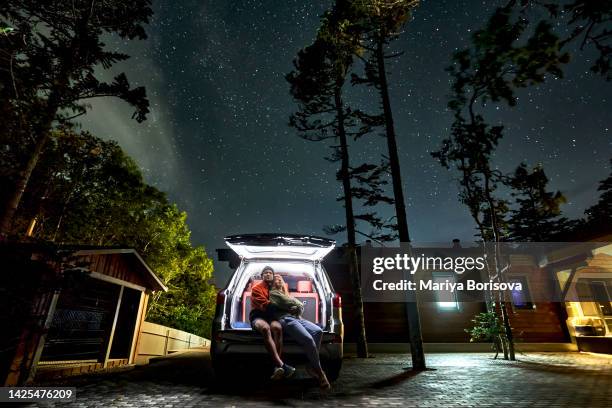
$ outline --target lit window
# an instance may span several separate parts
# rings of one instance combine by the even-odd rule
[[[512,301],[514,309],[518,309],[527,310],[535,309],[535,305],[531,300],[528,283],[526,277],[522,276],[518,277],[513,277],[509,279],[509,283],[520,283],[522,287],[521,291],[514,289],[511,292]]]
[[[457,292],[448,290],[435,290],[436,304],[438,309],[448,311],[455,311],[459,309],[459,304],[457,300]],[[444,287],[443,285],[448,282],[455,283],[455,276],[451,274],[443,273],[433,273],[433,279],[434,284],[440,284]]]

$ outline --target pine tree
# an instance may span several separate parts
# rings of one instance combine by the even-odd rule
[[[343,88],[354,57],[356,43],[351,33],[345,30],[344,19],[339,10],[335,8],[325,14],[315,42],[299,52],[294,62],[294,70],[287,75],[285,79],[290,83],[292,96],[298,104],[298,110],[290,117],[290,125],[298,130],[299,136],[309,141],[332,141],[334,151],[331,160],[341,162],[337,177],[342,183],[344,193],[343,198],[345,212],[348,249],[347,253],[358,325],[358,355],[363,358],[368,356],[364,314],[356,249],[355,219],[352,196],[348,139],[348,130],[355,122],[351,109],[347,107],[343,99]]]
[[[612,30],[610,26],[612,19],[612,2],[605,0],[600,1],[584,0],[575,0],[564,3],[535,0],[510,0],[505,7],[518,13],[528,22],[543,15],[547,15],[550,24],[562,28],[556,31],[561,35],[560,43],[562,50],[567,50],[572,46],[577,45],[578,50],[592,49],[597,53],[597,58],[589,61],[591,71],[600,75],[607,81],[612,81]]]
[[[395,217],[382,218],[376,209],[381,204],[393,205],[394,201],[386,192],[385,187],[388,183],[389,169],[388,161],[383,158],[379,164],[365,163],[349,169],[351,181],[351,193],[353,201],[360,202],[365,209],[360,213],[355,213],[354,217],[356,225],[355,233],[381,245],[398,240],[397,225],[394,221]],[[324,227],[324,231],[329,235],[334,235],[347,230],[345,225],[329,225]],[[361,226],[369,227],[369,231],[361,228]],[[343,195],[336,200],[344,201]],[[336,176],[339,180],[339,172]]]
[[[601,181],[598,189],[601,193],[599,200],[596,204],[590,207],[585,211],[586,217],[586,228],[592,231],[607,234],[612,233],[612,172],[607,178]],[[610,160],[611,168],[612,166],[612,160]]]
[[[503,135],[503,126],[492,126],[487,124],[482,114],[477,112],[478,107],[486,104],[503,102],[510,106],[516,105],[515,89],[543,82],[547,74],[562,76],[561,66],[568,61],[568,54],[562,52],[559,38],[552,32],[551,25],[543,21],[538,24],[523,45],[519,43],[529,24],[522,15],[515,16],[511,4],[495,11],[484,28],[474,33],[471,47],[454,53],[453,64],[448,70],[453,78],[452,97],[448,105],[454,115],[451,136],[443,140],[440,150],[431,154],[446,168],[455,167],[460,173],[461,199],[468,207],[484,241],[494,242],[495,253],[492,276],[500,281],[503,277],[498,243],[504,238],[508,208],[507,200],[496,197],[496,189],[504,183],[505,175],[495,168],[491,161],[493,153]],[[504,352],[505,358],[515,360],[512,330],[505,302],[500,294],[496,293],[505,333]]]
[[[382,0],[362,1],[350,1],[348,7],[353,25],[361,34],[361,46],[370,53],[363,59],[365,64],[365,77],[353,76],[353,84],[366,84],[374,87],[379,95],[382,108],[382,116],[388,152],[388,157],[392,182],[393,197],[396,213],[397,234],[400,242],[409,243],[410,239],[401,174],[397,141],[386,69],[386,60],[398,54],[387,54],[388,44],[398,38],[401,29],[410,18],[412,11],[418,4],[418,0]],[[420,324],[420,318],[416,301],[412,300],[406,303],[411,348],[412,366],[413,370],[422,370],[426,368]]]
[[[512,210],[508,221],[509,239],[515,241],[526,241],[543,242],[564,231],[567,224],[567,219],[561,217],[561,205],[567,201],[560,191],[553,192],[547,191],[548,179],[541,164],[537,166],[530,172],[525,164],[521,163],[509,179],[508,184],[513,190],[511,194],[515,199],[517,208]]]

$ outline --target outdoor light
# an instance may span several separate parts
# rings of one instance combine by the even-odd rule
[[[455,309],[457,308],[457,304],[456,302],[452,302],[444,301],[442,302],[437,302],[438,307],[442,309]]]

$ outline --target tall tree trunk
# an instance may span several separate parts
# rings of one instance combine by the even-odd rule
[[[486,290],[485,293],[485,303],[487,312],[494,313],[497,318],[501,313],[501,309],[498,310],[498,305],[500,305],[500,291]],[[500,333],[494,340],[497,349],[495,358],[497,357],[499,350],[503,350],[504,359],[509,360],[508,348],[505,334]],[[483,239],[483,252],[488,255],[488,248],[487,243],[485,240],[487,236],[487,232],[485,227],[481,222],[477,221],[481,236]],[[486,272],[486,280],[491,282],[492,278],[491,266],[488,260],[488,256],[485,257],[486,268],[484,269]],[[481,278],[483,277],[481,273]],[[502,323],[503,325],[503,318]]]
[[[499,244],[500,240],[499,235],[499,229],[494,201],[491,196],[491,192],[489,184],[489,174],[485,173],[485,193],[490,213],[492,230],[494,241],[494,259],[496,278],[498,282],[502,282],[502,272],[499,263],[500,258],[499,249]],[[500,307],[506,340],[509,361],[515,361],[515,354],[512,329],[510,323],[504,295],[500,290],[499,297]]]
[[[348,248],[348,260],[349,268],[352,284],[352,290],[355,307],[356,319],[358,324],[357,353],[358,357],[368,358],[368,351],[361,286],[359,274],[359,268],[356,251],[356,243],[355,222],[353,209],[351,185],[349,171],[349,158],[347,138],[344,123],[345,122],[343,103],[341,95],[341,83],[335,87],[335,103],[338,125],[337,129],[340,142],[341,158],[341,169],[340,171],[344,193],[344,203],[346,219]]]
[[[0,219],[0,240],[4,239],[8,234],[12,225],[14,217],[33,171],[37,164],[46,144],[50,137],[52,126],[61,103],[62,98],[66,89],[69,85],[70,79],[70,74],[74,66],[74,62],[79,58],[80,47],[79,43],[86,35],[89,20],[93,12],[94,0],[90,0],[90,13],[83,16],[76,26],[78,34],[72,37],[67,60],[64,60],[58,75],[55,79],[56,84],[52,89],[48,98],[44,114],[39,122],[34,128],[33,135],[37,140],[33,151],[24,169],[20,173],[17,181],[14,190],[7,200],[5,208]]]
[[[409,243],[410,239],[407,220],[405,204],[403,193],[398,153],[396,139],[386,76],[384,54],[384,45],[383,40],[380,36],[377,40],[376,56],[378,68],[379,82],[383,108],[390,166],[391,171],[398,229],[400,242]],[[410,301],[406,303],[406,310],[408,319],[411,350],[412,364],[413,370],[423,370],[426,368],[418,307],[415,297],[414,301]]]
[[[13,220],[20,203],[22,197],[28,184],[31,175],[38,162],[42,152],[49,138],[49,132],[48,127],[38,139],[27,163],[24,169],[19,173],[17,181],[11,194],[7,200],[5,206],[3,213],[0,219],[0,238],[5,238],[9,233],[12,226]],[[49,128],[51,123],[49,122]]]

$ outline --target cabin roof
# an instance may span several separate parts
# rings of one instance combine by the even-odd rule
[[[111,248],[107,247],[87,248],[79,249],[77,246],[74,253],[75,256],[100,255],[113,255],[118,254],[133,257],[144,276],[143,276],[149,285],[149,288],[153,290],[158,290],[167,291],[168,288],[155,273],[137,251],[132,248],[125,248],[115,247]]]

